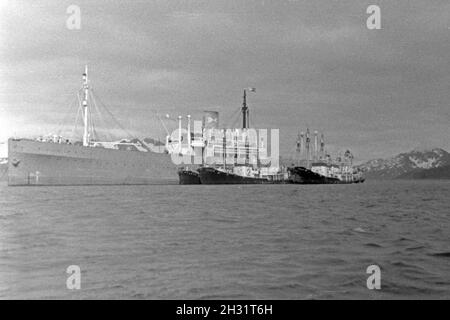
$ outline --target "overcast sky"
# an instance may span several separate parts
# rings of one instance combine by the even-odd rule
[[[164,0],[94,1],[0,1],[0,143],[12,136],[34,137],[51,132],[63,124],[73,128],[77,109],[71,105],[81,84],[84,63],[89,65],[92,84],[96,93],[128,130],[142,137],[164,137],[164,132],[156,117],[156,112],[173,116],[190,114],[199,119],[201,110],[216,110],[221,112],[221,124],[233,124],[233,115],[242,103],[242,88],[255,86],[256,92],[248,96],[252,125],[258,128],[280,128],[282,154],[288,155],[294,147],[297,132],[307,128],[324,132],[329,150],[335,152],[351,148],[357,160],[385,157],[418,147],[441,147],[450,150],[450,69],[450,1],[409,1],[255,0],[224,1],[198,0],[168,1]],[[381,30],[368,30],[366,7],[375,3],[381,7]],[[81,8],[81,30],[70,30],[66,27],[67,7],[74,4]]]

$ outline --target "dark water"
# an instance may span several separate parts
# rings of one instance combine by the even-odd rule
[[[297,186],[293,185],[248,186],[166,186],[96,187],[12,187],[0,186],[0,298],[62,298],[66,299],[107,298],[166,299],[170,298],[203,299],[319,299],[450,298],[450,181],[428,181],[370,182],[360,185]],[[82,269],[81,290],[71,291],[66,288],[66,267],[77,264]],[[368,290],[366,286],[366,268],[373,263],[381,267],[381,290]]]

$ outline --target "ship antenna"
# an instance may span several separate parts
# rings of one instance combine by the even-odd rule
[[[85,69],[85,71],[83,75],[83,84],[84,96],[82,104],[83,104],[84,118],[84,127],[83,142],[83,146],[88,146],[89,144],[89,138],[88,117],[88,89],[89,91],[88,82],[88,67],[86,64]]]

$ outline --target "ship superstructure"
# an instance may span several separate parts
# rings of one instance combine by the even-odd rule
[[[243,102],[241,110],[242,116],[242,128],[226,129],[219,129],[218,113],[210,112],[204,116],[202,142],[197,145],[202,145],[202,164],[194,168],[186,168],[179,171],[180,181],[181,184],[264,184],[286,183],[287,179],[287,172],[283,172],[279,166],[274,165],[272,155],[269,156],[269,145],[267,137],[249,127],[249,109],[247,103],[247,92],[255,92],[254,88],[244,88]]]

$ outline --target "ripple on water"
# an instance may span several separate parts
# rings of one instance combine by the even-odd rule
[[[0,188],[0,253],[6,258],[0,260],[0,296],[22,298],[66,298],[197,299],[268,299],[407,298],[450,297],[448,270],[448,232],[450,225],[448,217],[450,182],[388,182],[370,182],[357,186],[241,186],[237,187],[223,186],[137,186],[115,187]],[[79,264],[82,270],[84,289],[76,294],[65,291],[65,268],[71,264]],[[379,265],[382,271],[382,290],[375,292],[366,288],[366,268],[373,263]]]

